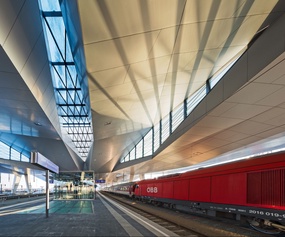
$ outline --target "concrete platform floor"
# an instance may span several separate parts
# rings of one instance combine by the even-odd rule
[[[145,225],[148,220],[143,220],[139,218],[141,222],[131,217],[122,209],[113,204],[109,203],[100,196],[95,200],[54,200],[50,202],[49,216],[46,218],[44,199],[38,200],[29,200],[26,206],[23,206],[21,202],[16,200],[0,204],[0,236],[39,236],[43,237],[48,236],[132,236],[161,236],[161,233],[166,233],[162,236],[175,236],[175,234],[165,229],[161,229],[157,226],[152,229],[152,223]]]

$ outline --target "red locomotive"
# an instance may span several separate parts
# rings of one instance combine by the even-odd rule
[[[279,232],[285,231],[285,153],[277,153],[270,155],[209,167],[174,175],[148,180],[144,180],[133,183],[119,185],[122,187],[127,185],[126,194],[142,200],[146,200],[158,204],[167,205],[173,207],[187,208],[202,211],[209,215],[216,215],[220,213],[230,213],[238,219],[242,217],[247,217],[250,224],[253,228],[268,234],[275,234]]]

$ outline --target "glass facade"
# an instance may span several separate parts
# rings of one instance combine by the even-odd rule
[[[30,162],[30,157],[26,156],[23,152],[18,151],[15,149],[2,142],[0,142],[0,158],[2,159],[13,160],[17,161]]]
[[[58,174],[54,174],[54,199],[60,200],[73,199],[94,199],[95,197],[94,174],[93,172],[61,172]]]

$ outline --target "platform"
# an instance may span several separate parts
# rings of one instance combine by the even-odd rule
[[[55,200],[50,202],[49,218],[45,214],[45,205],[42,200],[41,204],[27,206],[25,209],[16,203],[10,203],[0,206],[0,236],[175,236],[175,234],[151,222],[140,217],[134,218],[132,214],[120,209],[99,196],[94,200]]]

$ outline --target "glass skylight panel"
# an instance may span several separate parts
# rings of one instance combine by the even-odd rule
[[[244,51],[243,49],[236,58],[237,59],[235,59],[231,62],[220,72],[219,72],[217,76],[213,76],[209,81],[211,90],[221,79],[230,69],[236,62],[241,56]]]
[[[144,140],[144,146],[143,148],[144,152],[144,156],[147,156],[152,155],[153,141],[152,137],[153,129],[152,129],[145,135]]]
[[[20,153],[17,151],[13,149],[11,149],[11,160],[21,161],[20,160]]]
[[[162,119],[161,124],[162,125],[161,132],[161,143],[162,143],[169,137],[170,133],[170,124],[169,115],[167,116],[166,117]]]
[[[206,95],[206,85],[203,86],[198,90],[189,98],[187,100],[187,117],[192,111],[200,102]]]
[[[131,150],[130,155],[130,160],[135,160],[136,156],[135,158],[135,148]]]
[[[0,142],[0,158],[5,159],[9,159],[19,161],[29,162],[30,160],[30,158],[21,153],[17,150],[9,146],[2,142]]]
[[[24,162],[29,162],[30,160],[28,157],[22,154],[21,155],[21,161]]]
[[[68,88],[73,88],[75,87],[79,88],[80,86],[77,82],[79,81],[77,80],[76,79],[76,72],[77,74],[75,66],[71,65],[68,65],[67,67],[67,71],[66,75],[68,79],[66,82],[67,89]]]
[[[48,25],[45,25],[46,39],[47,37],[46,41],[48,42],[49,54],[50,60],[53,62],[62,62],[63,60],[61,56],[60,52],[55,42],[52,34],[47,26]]]
[[[125,158],[125,162],[130,160],[130,158],[129,153]]]
[[[160,145],[160,124],[159,122],[156,126],[155,125],[153,129],[154,133],[154,137],[153,148],[154,153],[159,147]]]
[[[171,113],[172,118],[171,133],[181,124],[184,119],[184,103],[182,103],[182,104],[176,107]]]
[[[0,157],[6,159],[10,159],[10,147],[2,142],[0,142]]]
[[[143,149],[143,138],[136,146],[136,159],[141,158],[143,155],[143,151],[142,153]]]
[[[63,61],[65,58],[65,38],[63,37],[62,36],[65,31],[65,28],[64,23],[62,17],[46,17],[47,25],[48,28],[49,26],[52,30],[52,32],[49,37],[49,39],[50,41],[52,37],[52,43],[55,44],[52,49],[56,51],[52,51],[51,58],[53,62]],[[53,49],[54,47],[57,49]]]
[[[55,0],[53,1],[39,0],[40,5],[43,12],[43,24],[48,52],[49,58],[51,62],[51,69],[58,107],[58,113],[63,127],[66,128],[72,139],[82,159],[86,160],[92,141],[93,143],[93,135],[91,127],[90,108],[86,106],[85,99],[83,95],[84,91],[80,87],[81,82],[76,69],[71,50],[60,8],[59,2]],[[85,128],[75,129],[71,128],[79,126],[85,126]],[[74,135],[78,132],[77,136]]]
[[[52,0],[54,1],[46,0],[41,0],[40,3],[41,3],[41,7],[43,11],[61,11],[60,6],[58,1]]]
[[[63,66],[53,65],[52,69],[51,70],[53,75],[54,81],[54,86],[59,89],[65,88],[66,87],[64,82],[63,78],[65,78],[65,68]]]

